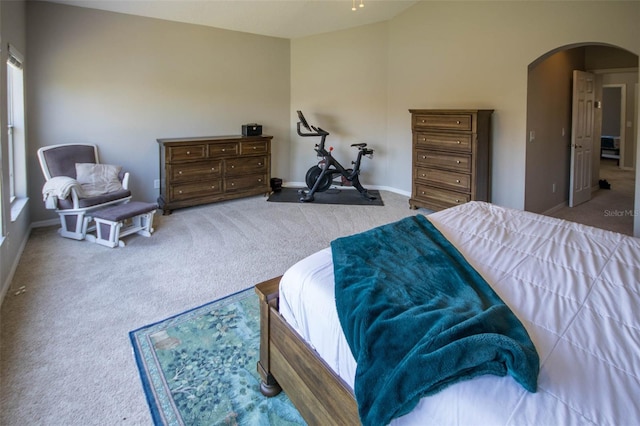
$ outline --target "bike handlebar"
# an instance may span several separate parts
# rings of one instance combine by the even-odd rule
[[[304,123],[298,121],[297,126],[297,131],[298,135],[305,137],[309,137],[313,136],[316,137],[320,137],[329,135],[329,133],[318,127],[318,128],[311,126],[307,127]],[[316,132],[303,133],[301,130],[301,124],[306,127],[310,130],[312,129]]]

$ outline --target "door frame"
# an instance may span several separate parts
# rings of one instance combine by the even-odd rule
[[[620,149],[619,153],[620,159],[618,167],[622,169],[627,168],[624,161],[625,155],[626,131],[626,89],[626,84],[622,83],[617,83],[613,84],[602,84],[602,89],[609,88],[616,88],[620,90],[620,103],[619,132],[620,136],[619,149]]]

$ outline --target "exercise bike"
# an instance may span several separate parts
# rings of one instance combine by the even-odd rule
[[[358,143],[350,145],[358,149],[357,159],[352,162],[353,168],[344,168],[332,155],[333,147],[329,147],[328,152],[325,148],[325,141],[329,133],[321,128],[309,125],[301,111],[297,111],[299,121],[297,124],[297,134],[303,137],[321,137],[320,143],[315,145],[315,150],[320,160],[317,165],[312,166],[306,173],[305,181],[309,190],[299,190],[301,202],[313,202],[315,192],[323,192],[328,190],[331,186],[334,179],[339,175],[345,180],[351,183],[360,193],[364,198],[371,201],[377,198],[369,194],[359,181],[360,168],[362,157],[365,156],[372,158],[374,150],[367,147],[367,143]],[[301,131],[301,125],[308,130],[307,134]]]

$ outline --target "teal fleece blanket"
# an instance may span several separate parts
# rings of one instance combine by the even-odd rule
[[[393,419],[411,411],[422,397],[433,394],[453,383],[486,374],[502,376],[509,374],[528,391],[536,392],[539,367],[538,354],[521,322],[459,252],[424,216],[418,215],[359,234],[337,239],[331,243],[334,267],[336,304],[341,325],[357,364],[354,389],[362,425],[386,425]]]

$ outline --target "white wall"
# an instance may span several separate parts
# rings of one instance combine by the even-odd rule
[[[528,65],[547,52],[563,46],[586,42],[599,42],[621,47],[636,54],[640,53],[640,2],[435,2],[425,1],[417,4],[387,23],[376,26],[374,38],[370,26],[292,41],[292,111],[297,105],[310,105],[308,112],[320,116],[330,114],[337,108],[341,111],[339,123],[346,123],[359,119],[363,108],[386,112],[386,117],[373,116],[353,131],[376,127],[386,121],[387,133],[380,143],[385,147],[375,161],[386,161],[385,172],[370,177],[367,181],[374,185],[387,186],[410,192],[411,172],[411,155],[410,108],[486,108],[495,110],[493,118],[493,202],[515,208],[524,208],[527,86]],[[369,88],[361,88],[356,92],[347,90],[344,83],[336,86],[334,80],[324,80],[322,74],[322,56],[308,56],[307,52],[341,49],[341,57],[358,57],[364,51],[364,58],[380,44],[379,55],[386,49],[388,70],[385,87],[378,87],[385,77],[376,70],[369,71],[379,78],[365,77]],[[351,62],[334,63],[345,76],[361,70]],[[292,164],[309,163],[308,154],[292,148]],[[334,104],[314,104],[315,97],[319,92],[325,100],[334,99]],[[314,93],[302,89],[305,81],[314,81]],[[371,102],[384,102],[386,92],[386,105],[371,106]],[[363,96],[364,93],[381,93],[380,97]],[[388,30],[388,39],[384,42],[385,24]],[[359,37],[359,45],[349,42]],[[383,57],[376,61],[383,64]]]
[[[1,193],[2,199],[0,205],[2,217],[2,228],[3,232],[0,236],[0,305],[8,288],[20,255],[28,237],[31,223],[30,212],[31,202],[22,203],[23,209],[13,212],[13,219],[9,197],[8,139],[6,130],[7,116],[7,77],[6,62],[8,57],[7,52],[7,45],[10,44],[25,55],[25,66],[28,67],[28,56],[26,50],[25,1],[0,2],[0,38],[1,42],[0,51],[0,122],[2,126],[0,133],[0,154],[2,175],[0,180],[2,184]]]
[[[105,162],[120,163],[133,172],[133,191],[140,198],[150,200],[158,196],[151,183],[158,175],[156,137],[237,133],[243,122],[260,121],[275,138],[273,175],[301,183],[307,170],[315,161],[312,138],[300,138],[294,133],[295,110],[303,109],[310,121],[330,131],[329,144],[336,147],[336,156],[347,165],[355,152],[347,144],[364,140],[377,150],[373,160],[364,160],[362,183],[410,193],[411,174],[410,108],[494,108],[493,201],[504,206],[524,208],[526,125],[527,65],[558,47],[588,42],[606,43],[638,54],[640,47],[640,2],[438,2],[424,1],[386,22],[291,41],[47,3],[28,2],[28,19],[32,86],[30,93],[31,176],[37,168],[34,151],[40,145],[82,140],[99,144]],[[34,207],[34,221],[54,217],[39,204]],[[38,196],[42,182],[33,178],[29,193]]]
[[[334,155],[345,168],[349,168],[358,151],[348,146],[353,143],[365,142],[375,150],[374,159],[363,158],[361,180],[364,185],[372,182],[383,186],[387,179],[391,155],[387,140],[387,82],[388,28],[387,23],[379,23],[348,30],[294,40],[291,44],[291,170],[287,180],[304,183],[306,170],[318,162],[313,148],[319,138],[304,138],[297,135],[295,128],[297,121],[296,110],[302,110],[310,123],[331,133],[326,144],[335,148]]]
[[[131,173],[131,187],[135,200],[155,201],[159,193],[152,182],[159,177],[158,138],[240,134],[242,124],[257,122],[263,124],[263,133],[273,135],[272,169],[274,175],[287,175],[290,162],[288,155],[290,88],[289,63],[289,40],[95,10],[41,2],[28,2],[27,17],[30,64],[27,75],[29,109],[31,194],[38,202],[43,182],[36,157],[36,150],[42,146],[72,142],[84,142],[98,144],[102,163],[120,164]],[[39,202],[33,204],[33,222],[55,218],[55,214]]]

